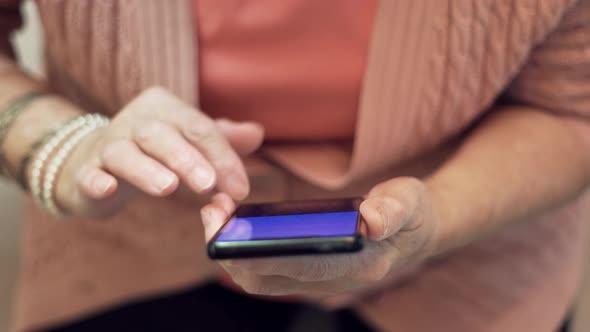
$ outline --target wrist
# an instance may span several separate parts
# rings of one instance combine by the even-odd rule
[[[12,99],[2,107],[0,115],[0,166],[3,176],[14,178],[16,174],[15,168],[8,164],[6,156],[4,143],[8,132],[12,127],[17,118],[22,115],[22,113],[26,111],[29,105],[36,100],[46,95],[46,92],[34,90],[30,92],[20,95]]]
[[[35,149],[35,145],[39,145],[43,138],[73,118],[82,114],[76,107],[59,97],[51,95],[47,95],[39,98],[31,102],[23,113],[19,115],[10,129],[6,134],[4,143],[6,162],[9,168],[19,171],[25,158]]]
[[[454,204],[451,203],[449,198],[451,195],[449,187],[431,179],[426,179],[425,184],[430,194],[433,222],[435,223],[433,235],[433,241],[431,256],[437,256],[445,253],[455,247],[458,232],[456,224],[456,214],[454,211]]]
[[[59,128],[40,148],[39,152],[35,155],[31,164],[29,183],[32,194],[38,204],[45,208],[48,212],[57,217],[62,217],[62,206],[57,202],[55,197],[56,185],[58,178],[63,169],[64,164],[74,149],[86,137],[95,130],[108,125],[109,121],[106,117],[96,114],[88,114],[75,118]]]

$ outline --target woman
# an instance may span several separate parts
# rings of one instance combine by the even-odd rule
[[[401,331],[555,331],[566,316],[578,284],[588,207],[586,190],[590,180],[590,2],[585,0],[515,1],[294,1],[56,1],[38,1],[46,39],[47,87],[24,75],[9,58],[8,33],[18,26],[18,1],[2,1],[3,60],[1,69],[3,158],[6,174],[33,192],[24,234],[22,273],[16,309],[16,330],[169,330],[190,329],[249,330],[297,328],[293,314],[321,315],[336,328],[372,328]],[[222,262],[222,269],[205,259],[204,245],[239,200],[261,201],[366,195],[361,207],[369,242],[362,254]],[[210,280],[231,280],[248,293],[259,295],[296,295],[289,301],[273,302],[273,298],[249,297],[214,286],[199,287]],[[350,310],[330,316],[318,310],[299,311],[301,301]]]

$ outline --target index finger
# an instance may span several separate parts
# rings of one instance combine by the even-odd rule
[[[243,163],[237,154],[232,148],[225,138],[217,129],[214,121],[203,114],[193,109],[185,110],[185,121],[177,124],[188,141],[200,150],[216,171],[217,177],[218,189],[229,194],[233,199],[240,200],[244,199],[249,193],[249,185],[248,178]]]
[[[210,117],[178,99],[173,95],[161,89],[155,89],[151,92],[158,97],[159,103],[145,106],[155,110],[151,114],[169,123],[177,128],[188,142],[199,150],[209,162],[214,169],[217,176],[217,186],[219,190],[227,193],[236,200],[243,200],[248,194],[250,189],[246,172],[241,159],[218,129],[215,123]],[[160,112],[160,108],[165,106],[170,112]]]
[[[211,203],[204,206],[201,210],[201,217],[205,230],[206,241],[209,241],[213,236],[223,225],[226,220],[232,213],[235,209],[235,204],[231,198],[225,193],[218,193],[212,197]]]

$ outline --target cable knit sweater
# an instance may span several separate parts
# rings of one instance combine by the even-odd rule
[[[437,156],[443,146],[474,123],[503,95],[505,101],[525,104],[562,115],[590,143],[587,122],[590,115],[590,2],[585,0],[395,0],[379,1],[363,84],[354,142],[350,145],[296,145],[267,147],[266,151],[282,168],[258,161],[249,162],[255,200],[329,196],[362,192],[385,176],[428,174],[431,163],[423,159]],[[528,222],[520,223],[426,266],[408,282],[385,291],[382,302],[359,304],[357,310],[380,329],[406,331],[553,331],[568,310],[579,281],[585,227],[588,222],[589,195],[584,195],[563,207]],[[130,205],[123,213],[107,222],[84,220],[65,223],[54,220],[31,206],[24,230],[22,269],[16,309],[16,330],[27,330],[81,317],[136,298],[187,286],[214,276],[218,271],[197,248],[204,246],[195,206],[174,201],[147,199]],[[86,109],[111,114],[149,85],[163,85],[187,101],[198,105],[196,71],[197,49],[190,0],[104,0],[98,1],[38,0],[45,35],[49,83],[58,92]],[[3,0],[0,4],[0,47],[8,51],[7,33],[18,26],[17,1]],[[0,66],[12,66],[5,59]]]

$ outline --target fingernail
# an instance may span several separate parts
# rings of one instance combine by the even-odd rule
[[[155,180],[157,189],[159,192],[163,192],[170,188],[172,184],[176,181],[176,177],[174,175],[162,173],[157,176]]]
[[[365,219],[376,220],[380,220],[381,218],[381,213],[374,208],[367,204],[361,204],[359,209],[360,209],[361,214]]]
[[[206,190],[212,187],[215,180],[215,176],[214,173],[202,167],[196,167],[192,172],[191,176],[191,180],[194,184],[196,186],[202,190]]]
[[[370,205],[371,204],[362,203],[359,209],[363,217],[367,222],[367,230],[369,234],[369,237],[376,240],[380,240],[383,236],[385,229],[384,219],[382,213],[376,208]],[[379,233],[380,234],[375,234],[375,228],[380,222],[383,226]],[[372,228],[368,226],[373,225]]]
[[[233,189],[234,193],[238,196],[239,199],[242,199],[246,197],[249,191],[249,184],[247,180],[240,172],[234,171],[229,174],[227,180],[229,184]]]
[[[114,182],[112,180],[107,178],[102,177],[98,179],[96,184],[97,188],[99,188],[100,193],[104,194],[108,192],[112,187],[114,184]]]

